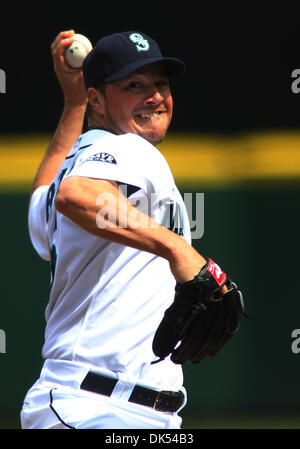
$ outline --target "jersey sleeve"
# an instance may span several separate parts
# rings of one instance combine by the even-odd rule
[[[128,185],[131,185],[147,191],[149,185],[149,181],[145,175],[144,164],[142,156],[143,151],[138,152],[142,141],[136,139],[136,136],[122,135],[102,139],[94,144],[78,155],[75,159],[73,164],[70,168],[64,179],[71,176],[79,176],[100,179],[111,180]]]
[[[36,251],[43,260],[50,261],[50,251],[48,239],[48,226],[46,218],[46,210],[47,198],[49,186],[40,186],[33,192],[30,203],[28,217],[28,225],[30,238],[33,246]]]

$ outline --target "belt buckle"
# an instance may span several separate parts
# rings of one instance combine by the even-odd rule
[[[179,391],[177,392],[163,390],[158,392],[154,403],[153,407],[156,411],[165,412],[176,412],[180,408],[183,403],[183,393]],[[173,403],[171,408],[167,407],[167,410],[166,407],[168,405],[170,405],[170,403],[167,399],[167,404],[162,404],[161,408],[159,407],[160,397],[161,394],[166,394],[166,396],[170,398],[169,400]],[[171,398],[175,399],[176,396],[175,404],[171,399]]]
[[[162,390],[158,392],[155,400],[153,408],[155,409],[153,410],[159,411],[163,411],[158,408],[159,398],[162,393],[168,393],[168,391],[164,390]]]

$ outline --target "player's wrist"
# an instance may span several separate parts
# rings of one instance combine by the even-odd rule
[[[171,270],[177,282],[182,283],[192,280],[207,263],[207,259],[200,254],[190,245],[182,239],[184,241],[179,244],[179,243],[172,248],[170,248],[170,252],[167,258],[169,262]]]
[[[79,103],[65,102],[61,118],[61,122],[63,125],[64,132],[68,134],[69,129],[65,126],[73,125],[71,129],[78,128],[78,134],[76,137],[76,139],[81,132],[87,105],[86,103]]]
[[[83,110],[85,111],[88,101],[86,97],[86,99],[75,100],[71,98],[69,98],[65,96],[64,99],[64,110],[67,111],[72,111],[76,110],[80,111]]]

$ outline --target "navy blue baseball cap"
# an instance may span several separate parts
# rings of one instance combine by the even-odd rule
[[[137,32],[122,32],[110,35],[100,39],[87,56],[83,63],[83,73],[86,90],[90,87],[96,87],[105,82],[111,82],[125,77],[144,66],[156,62],[161,62],[163,65],[169,78],[176,78],[183,74],[185,70],[185,66],[184,62],[177,58],[163,57],[158,45],[155,40],[143,33]]]

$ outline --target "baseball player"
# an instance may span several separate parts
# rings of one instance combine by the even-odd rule
[[[169,331],[162,320],[173,303],[175,287],[188,285],[202,269],[213,279],[221,296],[230,289],[225,273],[192,247],[188,215],[167,163],[155,146],[163,139],[171,121],[173,104],[169,80],[184,73],[184,63],[177,59],[163,57],[156,42],[141,32],[117,33],[100,39],[85,60],[82,69],[70,69],[64,61],[64,49],[72,43],[73,30],[58,34],[51,47],[56,74],[64,94],[65,104],[63,113],[52,141],[42,161],[33,184],[28,221],[32,244],[40,256],[51,263],[51,290],[45,314],[46,320],[45,339],[42,352],[44,363],[39,377],[26,395],[21,413],[22,429],[63,429],[180,428],[181,418],[178,413],[186,403],[181,363],[185,362],[183,353],[176,359],[174,332],[173,349],[162,347],[161,336],[168,343]],[[83,120],[87,109],[89,129],[82,134]],[[159,327],[159,332],[154,342],[154,335]],[[176,330],[181,327],[177,319]]]

